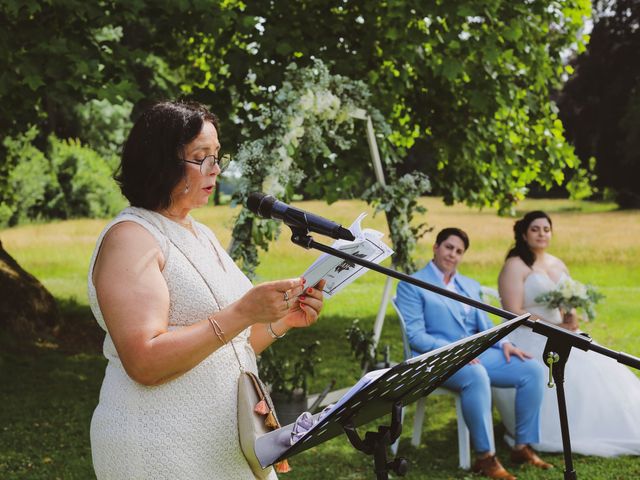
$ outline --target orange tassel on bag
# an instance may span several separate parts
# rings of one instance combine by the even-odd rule
[[[259,402],[258,402],[254,408],[254,412],[261,415],[267,415],[269,412],[269,408],[267,403],[264,399]]]
[[[288,473],[292,470],[287,460],[286,459],[275,464],[275,469],[277,473]]]
[[[270,411],[267,416],[265,420],[265,426],[273,430],[279,428],[280,426],[272,412]]]

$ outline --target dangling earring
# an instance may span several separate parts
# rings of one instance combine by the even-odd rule
[[[187,181],[185,187],[184,192],[185,194],[189,192],[190,186],[188,182]]]

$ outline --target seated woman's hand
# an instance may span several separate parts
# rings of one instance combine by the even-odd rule
[[[313,287],[307,287],[300,296],[296,298],[296,301],[283,319],[287,326],[292,328],[307,327],[311,325],[317,321],[320,312],[323,306],[323,289],[326,282],[323,280]]]
[[[564,313],[563,318],[563,322],[559,326],[568,330],[573,331],[577,331],[579,328],[579,318],[574,308],[570,311]]]
[[[252,323],[272,323],[286,316],[296,309],[300,311],[298,297],[304,290],[304,282],[302,278],[297,278],[263,283],[255,286],[250,290],[246,294],[233,304],[233,308],[243,317],[251,319]]]

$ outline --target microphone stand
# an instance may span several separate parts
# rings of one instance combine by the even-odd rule
[[[623,352],[617,352],[593,343],[587,333],[577,334],[556,326],[539,321],[525,320],[523,325],[530,328],[535,332],[546,337],[547,341],[543,354],[543,362],[549,367],[549,388],[556,386],[556,390],[561,428],[565,466],[564,475],[564,480],[577,480],[577,474],[573,467],[569,429],[564,388],[564,371],[571,349],[575,347],[585,351],[590,350],[611,358],[622,364],[640,370],[640,359]],[[459,294],[415,278],[408,275],[382,266],[317,242],[310,236],[307,228],[291,227],[292,233],[291,242],[306,249],[315,249],[350,262],[458,301],[509,320],[516,318],[516,314]]]

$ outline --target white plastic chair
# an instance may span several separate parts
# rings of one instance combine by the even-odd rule
[[[495,299],[499,304],[501,300],[500,297],[499,292],[495,289],[494,288],[482,285],[480,288],[480,294],[482,298],[483,301],[488,303],[489,302],[491,298]]]
[[[434,390],[431,395],[445,394],[454,396],[455,400],[457,420],[459,467],[465,470],[470,469],[471,465],[470,438],[469,431],[464,421],[462,410],[460,395],[453,391],[441,387]],[[416,408],[413,425],[413,430],[411,444],[417,448],[420,444],[423,423],[425,416],[425,411],[426,397],[422,397],[416,403]],[[396,304],[396,298],[394,297],[391,302],[397,314],[399,320],[402,337],[404,354],[405,360],[413,356],[409,343],[406,331],[405,321]],[[398,451],[399,438],[391,447],[394,456]],[[404,418],[404,407],[403,409],[403,420]]]

